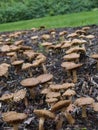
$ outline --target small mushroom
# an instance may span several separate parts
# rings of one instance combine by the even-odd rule
[[[77,76],[76,69],[80,67],[81,66],[83,65],[79,63],[77,64],[73,62],[64,62],[60,65],[64,68],[65,68],[65,71],[66,69],[69,73],[68,75],[69,75],[71,70],[73,74],[73,82],[76,83],[77,81]]]
[[[18,113],[15,111],[8,111],[10,112],[3,113],[2,116],[4,121],[12,125],[13,125],[13,130],[18,130],[19,123],[20,123],[27,118],[27,115],[23,113]]]
[[[77,106],[82,107],[82,116],[83,118],[87,118],[86,109],[88,104],[89,105],[93,105],[94,101],[94,99],[90,97],[83,97],[76,99],[76,100],[74,104]]]
[[[1,65],[0,63],[0,77],[5,76],[7,79],[8,75],[8,70],[10,66],[10,65],[6,63],[2,63]]]
[[[29,88],[31,96],[34,98],[35,98],[35,94],[36,94],[34,90],[34,86],[35,87],[41,82],[36,78],[27,78],[23,80],[20,82],[21,85],[27,88]]]
[[[95,58],[93,59],[97,60],[97,64],[96,67],[98,71],[98,54],[93,54],[92,53],[91,58]]]
[[[48,110],[36,110],[35,108],[34,113],[40,117],[39,124],[39,130],[44,130],[44,124],[45,118],[55,119],[55,114]]]
[[[75,62],[79,61],[80,54],[74,53],[70,53],[70,54],[63,56],[63,59],[67,61],[77,61]]]
[[[77,94],[76,93],[75,91],[71,89],[67,89],[63,94],[62,96],[64,97],[68,97],[68,99],[72,101],[72,97]]]

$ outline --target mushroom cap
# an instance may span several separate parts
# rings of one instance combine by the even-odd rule
[[[73,83],[64,83],[62,84],[52,84],[48,87],[53,91],[56,91],[63,90],[74,87],[76,85]]]
[[[88,26],[84,27],[83,26],[82,30],[86,31],[90,29],[90,27],[86,27]]]
[[[16,51],[20,50],[20,46],[12,45],[10,47],[11,52],[12,51]]]
[[[15,111],[8,111],[10,112],[3,113],[2,116],[4,121],[8,123],[12,123],[12,124],[20,122],[27,118],[27,115],[24,113],[18,113]]]
[[[73,62],[64,62],[60,65],[67,70],[70,70],[78,68],[83,65],[81,64],[77,64]]]
[[[86,40],[74,39],[73,39],[71,43],[73,45],[79,44],[77,45],[79,45],[87,43],[87,41]]]
[[[51,91],[47,88],[44,88],[41,92],[41,94],[46,94]]]
[[[65,91],[62,96],[73,96],[77,93],[73,90],[69,89]]]
[[[79,106],[90,105],[94,103],[94,99],[90,97],[83,97],[76,99],[75,104],[75,105]]]
[[[77,46],[72,48],[71,48],[66,51],[66,54],[69,54],[75,52],[84,52],[85,54],[86,51],[84,47],[81,47]]]
[[[69,48],[71,46],[71,42],[66,42],[60,47],[63,48]]]
[[[52,43],[50,42],[45,42],[41,44],[42,46],[47,47],[52,45]]]
[[[56,98],[51,98],[44,100],[48,103],[53,103],[58,101],[58,99]]]
[[[15,66],[20,65],[25,61],[22,60],[17,60],[11,63],[11,64]]]
[[[98,59],[98,54],[93,54],[92,53],[91,58]]]
[[[63,31],[59,33],[59,36],[62,36],[68,33],[67,31]]]
[[[1,65],[0,63],[0,77],[5,75],[8,71],[8,68],[10,65],[6,63],[2,63]]]
[[[68,34],[67,38],[73,37],[71,38],[76,37],[79,35],[76,33],[70,33],[72,34]]]
[[[6,45],[2,45],[4,46],[0,47],[1,52],[9,52],[10,50],[10,46]]]
[[[36,78],[27,78],[23,80],[19,83],[22,85],[22,86],[31,88],[39,84],[41,82]]]
[[[25,98],[26,94],[26,90],[24,89],[22,89],[18,91],[13,94],[13,101],[17,102]]]
[[[9,56],[15,56],[16,54],[16,52],[10,52],[5,55]]]
[[[57,98],[61,96],[62,95],[58,92],[48,92],[46,96],[48,98],[55,98],[53,97]]]
[[[31,40],[37,40],[38,38],[38,36],[33,36],[32,35]]]
[[[62,59],[67,60],[71,60],[78,59],[80,56],[80,54],[75,53],[71,53],[62,57],[64,58]]]
[[[55,118],[55,114],[51,112],[48,110],[42,110],[44,109],[40,110],[36,110],[36,108],[33,112],[39,116],[40,117],[50,118],[54,119]]]
[[[92,39],[96,36],[92,35],[87,35],[86,38],[91,39]]]
[[[98,112],[98,103],[94,102],[96,103],[93,103],[93,107],[94,111]]]
[[[22,70],[25,70],[30,68],[31,66],[32,68],[32,64],[30,63],[23,63],[22,66]]]
[[[51,107],[51,111],[54,112],[61,109],[69,106],[70,104],[70,100],[64,100],[60,101],[55,104],[53,104],[55,105]]]
[[[37,79],[41,82],[39,83],[44,83],[50,81],[53,77],[53,75],[51,74],[42,74],[37,77]]]
[[[36,55],[36,53],[32,50],[27,50],[23,52],[24,55],[31,59],[33,59]]]
[[[13,93],[9,94],[4,94],[0,97],[0,101],[7,101],[13,99]]]
[[[18,40],[20,41],[15,41],[14,45],[18,46],[19,45],[23,44],[24,40]]]
[[[40,37],[44,40],[46,40],[50,39],[50,35],[48,34],[44,34]]]

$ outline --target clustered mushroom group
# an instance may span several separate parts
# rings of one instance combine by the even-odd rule
[[[27,110],[31,104],[31,101],[34,101],[39,95],[40,97],[36,108],[34,106],[37,102],[32,104],[33,108],[32,112],[34,117],[39,118],[39,130],[44,130],[45,120],[48,119],[55,121],[55,130],[60,130],[62,127],[64,121],[68,121],[66,122],[73,126],[76,122],[75,115],[71,114],[77,109],[81,110],[81,116],[84,120],[88,117],[87,110],[88,107],[97,113],[98,111],[98,104],[97,100],[93,98],[88,95],[77,96],[76,88],[80,78],[78,73],[85,65],[82,59],[87,56],[86,45],[93,45],[93,40],[95,36],[89,33],[91,27],[84,27],[75,31],[71,33],[67,31],[61,31],[58,33],[56,29],[52,29],[45,33],[45,28],[36,29],[32,27],[31,32],[27,31],[20,31],[12,33],[0,34],[0,59],[1,57],[0,64],[0,86],[4,86],[8,91],[2,91],[3,93],[0,98],[1,105],[2,119],[3,121],[13,125],[14,130],[18,130],[18,126],[22,121],[27,120],[31,117],[31,112],[30,114],[25,112],[25,108]],[[59,67],[62,69],[62,76],[64,73],[64,80],[56,82],[54,79],[56,79],[56,76],[54,76],[52,71],[49,71],[49,65],[54,67],[55,71],[58,71],[56,67],[54,66],[56,59],[52,61],[48,62],[48,56],[59,55],[62,53],[61,59],[57,59],[61,62]],[[98,53],[93,53],[88,56],[92,59],[96,62],[96,74],[98,74]],[[17,103],[24,104],[24,110],[17,110]],[[16,85],[12,82],[13,86],[10,92],[10,85],[11,80],[16,80]],[[6,104],[7,106],[6,110],[2,110],[2,106]],[[47,106],[43,108],[39,107],[39,104],[45,105]],[[37,49],[34,49],[35,46],[37,46]],[[7,82],[9,84],[6,84],[6,80]],[[38,33],[38,35],[34,34]],[[51,43],[51,39],[53,40]],[[43,49],[43,53],[41,52]]]

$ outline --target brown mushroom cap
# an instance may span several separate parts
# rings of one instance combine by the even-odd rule
[[[2,63],[1,65],[0,63],[0,77],[5,75],[6,73],[7,75],[8,69],[8,68],[10,65],[6,63]]]
[[[2,45],[4,46],[0,47],[1,52],[9,52],[10,50],[10,46],[6,45]]]
[[[90,57],[98,60],[98,54],[92,54]]]
[[[63,59],[66,60],[74,60],[79,58],[80,56],[81,55],[76,53],[73,53],[63,56]]]
[[[93,107],[94,111],[98,112],[98,103],[94,102],[96,103],[93,103]]]
[[[27,118],[27,115],[23,113],[18,113],[14,111],[10,111],[2,114],[3,120],[7,122],[8,123],[13,123],[11,124],[16,123],[17,123],[22,121]]]
[[[45,42],[41,44],[42,46],[47,47],[52,45],[52,43],[50,42]]]
[[[5,94],[0,97],[0,101],[5,101],[5,102],[9,100],[13,99],[13,93],[9,94]]]
[[[15,66],[20,65],[25,61],[22,60],[18,60],[11,63],[11,64]]]
[[[86,31],[90,29],[90,27],[83,27],[82,30]]]
[[[22,68],[22,70],[25,70],[30,68],[31,66],[32,68],[32,64],[30,63],[23,63]]]
[[[24,40],[18,40],[20,41],[15,41],[14,45],[18,46],[19,45],[23,44]]]
[[[76,99],[75,104],[75,105],[79,106],[90,105],[94,103],[94,99],[90,97],[83,97]]]
[[[69,89],[65,91],[62,96],[73,96],[77,93],[73,90]]]
[[[42,94],[48,94],[46,93],[50,92],[49,88],[46,88],[42,90],[41,93]]]
[[[76,33],[70,33],[72,34],[68,34],[67,38],[73,38],[78,36],[78,34]]]
[[[91,39],[92,39],[96,36],[92,35],[87,35],[86,38]]]
[[[36,78],[41,82],[39,83],[44,83],[50,81],[53,77],[53,75],[51,74],[42,74]]]
[[[63,67],[67,70],[70,70],[75,69],[83,65],[81,64],[77,64],[73,62],[64,62],[60,65]]]
[[[54,119],[55,118],[55,114],[49,111],[50,110],[45,110],[41,109],[43,110],[34,110],[33,112],[39,116],[40,117],[50,118]]]
[[[13,101],[17,102],[25,98],[26,94],[26,90],[24,89],[22,89],[18,91],[13,94]]]
[[[87,41],[86,40],[74,39],[73,39],[71,43],[73,45],[79,44],[77,45],[79,45],[87,43]]]
[[[22,86],[31,88],[39,84],[41,82],[36,78],[27,78],[23,80],[19,83],[22,85]]]
[[[40,37],[44,40],[46,40],[50,39],[50,35],[48,34],[44,34]]]
[[[44,100],[48,103],[53,103],[58,101],[58,99],[56,98],[51,98]]]
[[[58,92],[48,92],[46,96],[48,98],[57,98],[61,96],[62,95]]]
[[[33,36],[32,35],[31,40],[37,40],[38,38],[38,36]]]
[[[69,54],[75,52],[84,52],[85,54],[86,51],[84,47],[81,47],[77,46],[72,48],[71,48],[66,51],[66,54]]]
[[[51,107],[51,111],[54,112],[61,109],[69,106],[70,104],[70,100],[63,100],[58,102],[53,106]]]

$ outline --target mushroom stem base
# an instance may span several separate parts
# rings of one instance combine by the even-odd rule
[[[82,117],[85,118],[87,117],[86,110],[86,106],[82,106]]]
[[[18,130],[18,124],[13,124],[13,130]]]
[[[43,117],[41,117],[39,121],[39,130],[44,130],[44,122],[45,118]]]

